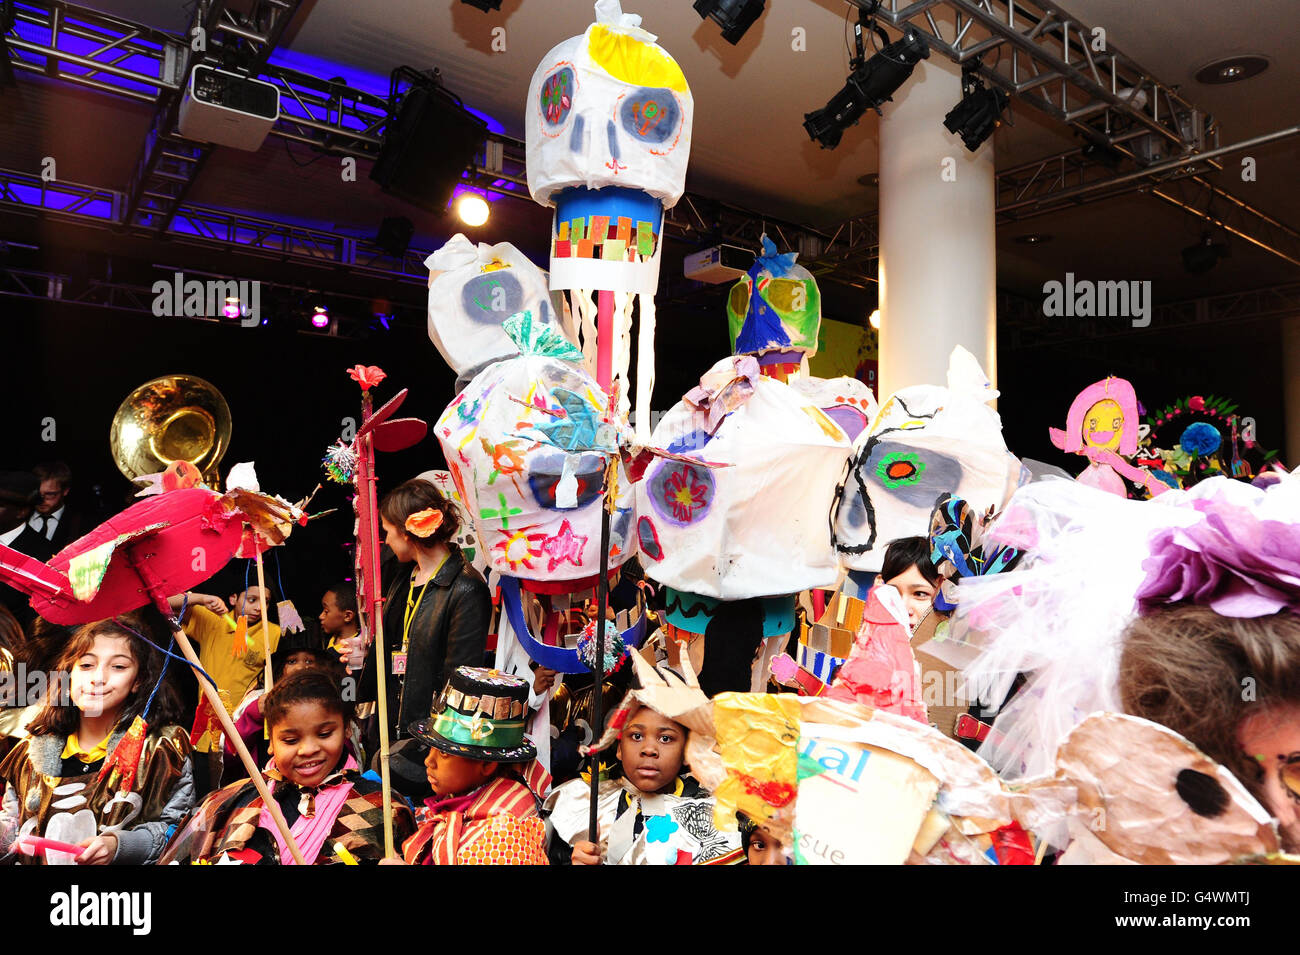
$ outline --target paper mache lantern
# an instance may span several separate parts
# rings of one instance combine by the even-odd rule
[[[836,505],[834,520],[835,543],[841,559],[850,569],[879,572],[888,543],[898,538],[928,534],[932,510],[941,495],[952,494],[965,499],[976,512],[1001,507],[1020,481],[1021,463],[1005,446],[999,414],[986,403],[998,397],[972,355],[958,346],[949,360],[948,386],[918,385],[902,389],[884,402],[871,427],[858,436],[854,444],[852,467]]]
[[[767,237],[762,236],[763,249],[748,272],[732,286],[727,301],[727,312],[733,353],[758,355],[761,365],[798,364],[804,356],[811,357],[816,354],[821,320],[821,303],[818,285],[810,272],[796,263],[797,253],[778,254],[775,246]]]
[[[504,327],[520,347],[521,355],[492,364],[477,375],[441,414],[435,429],[453,480],[470,515],[487,565],[505,574],[529,580],[572,583],[592,578],[599,573],[602,475],[609,456],[617,453],[619,436],[607,413],[607,397],[580,365],[581,353],[551,328],[534,326],[526,313],[508,320]],[[620,463],[616,512],[611,523],[609,568],[617,568],[635,551],[633,493]]]

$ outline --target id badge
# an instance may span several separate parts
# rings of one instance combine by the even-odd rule
[[[392,661],[393,661],[392,672],[397,675],[405,674],[407,667],[407,653],[401,652],[393,654]]]

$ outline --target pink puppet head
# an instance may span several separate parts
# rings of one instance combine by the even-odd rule
[[[1131,383],[1126,380],[1112,376],[1086,387],[1074,400],[1069,410],[1065,432],[1051,428],[1050,435],[1055,446],[1067,452],[1086,453],[1086,447],[1096,447],[1116,451],[1122,458],[1136,454],[1138,437],[1138,415],[1136,394]]]

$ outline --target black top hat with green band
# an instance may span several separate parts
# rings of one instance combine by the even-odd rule
[[[475,760],[512,763],[532,760],[536,755],[536,747],[523,735],[528,711],[529,685],[524,679],[491,669],[462,666],[454,671],[442,692],[436,697],[430,718],[410,724],[411,733],[443,752]]]

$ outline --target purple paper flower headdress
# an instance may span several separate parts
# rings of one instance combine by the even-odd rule
[[[1276,520],[1262,520],[1248,508],[1220,500],[1202,499],[1191,505],[1204,514],[1203,519],[1187,527],[1165,528],[1151,536],[1151,555],[1142,563],[1147,576],[1136,594],[1140,612],[1145,614],[1168,604],[1186,602],[1206,605],[1222,616],[1249,618],[1269,615],[1284,609],[1300,612],[1300,525]]]

